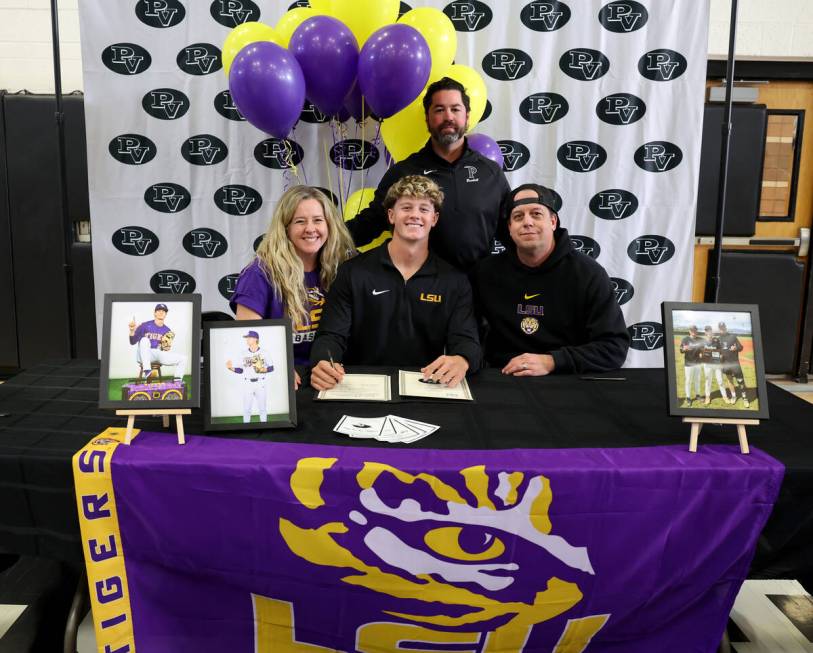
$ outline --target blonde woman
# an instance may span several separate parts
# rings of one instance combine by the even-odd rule
[[[296,365],[308,365],[311,345],[321,316],[325,294],[335,279],[338,266],[353,253],[354,247],[349,233],[331,201],[318,189],[306,186],[294,186],[286,191],[279,200],[265,235],[257,250],[255,258],[241,273],[230,304],[238,320],[291,318],[294,329],[294,357]],[[296,383],[298,388],[300,378],[297,374]]]

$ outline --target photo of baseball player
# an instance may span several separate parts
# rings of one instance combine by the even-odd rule
[[[684,372],[685,380],[684,388],[685,406],[691,406],[693,402],[699,400],[701,392],[701,377],[702,367],[700,357],[704,345],[703,340],[698,334],[698,329],[696,325],[689,326],[689,334],[682,339],[680,343],[680,351],[683,355]]]
[[[219,322],[208,325],[204,335],[206,349],[205,374],[210,390],[204,416],[207,427],[213,430],[248,428],[271,428],[291,426],[295,423],[295,401],[293,410],[290,403],[293,396],[293,350],[290,321],[281,319]]]
[[[672,310],[672,340],[676,379],[677,406],[684,408],[758,411],[757,383],[751,317],[750,313],[744,312],[684,310]],[[698,324],[704,324],[702,332],[698,330]]]
[[[114,301],[110,307],[109,330],[106,334],[109,359],[106,363],[107,371],[107,400],[132,402],[141,401],[183,401],[192,399],[192,372],[191,368],[193,340],[193,306],[191,301],[156,300],[154,295],[150,301]]]
[[[182,382],[187,361],[187,356],[172,351],[175,334],[165,322],[169,310],[166,304],[160,303],[154,307],[154,318],[137,326],[134,315],[128,325],[129,331],[129,341],[131,345],[136,345],[136,359],[140,366],[140,379],[145,380],[159,377],[158,370],[153,368],[153,364],[157,363],[161,366],[169,366],[174,367],[174,379]]]
[[[243,423],[251,423],[252,406],[256,404],[260,422],[267,422],[266,397],[266,378],[274,369],[270,356],[259,346],[259,333],[254,330],[250,330],[243,336],[246,345],[239,357],[240,366],[236,367],[231,359],[226,360],[226,368],[242,378],[243,408]]]

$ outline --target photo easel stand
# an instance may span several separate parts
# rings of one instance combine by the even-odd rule
[[[745,427],[759,425],[759,420],[751,419],[702,418],[687,417],[683,417],[683,422],[691,424],[689,451],[693,453],[697,452],[699,434],[703,424],[729,424],[736,425],[739,441],[741,453],[745,454],[749,454],[749,449]]]
[[[169,427],[169,419],[171,415],[175,415],[178,441],[179,446],[185,444],[185,434],[183,424],[183,415],[191,415],[191,409],[134,409],[132,410],[116,410],[116,414],[122,416],[128,416],[125,438],[124,444],[129,445],[131,442],[133,429],[136,416],[150,415],[154,416],[161,415],[164,428]]]

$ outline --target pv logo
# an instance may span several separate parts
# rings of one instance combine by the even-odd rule
[[[250,21],[258,21],[260,17],[260,11],[258,6],[251,0],[214,0],[210,7],[210,13],[213,19],[220,24],[226,27],[233,28]]]
[[[570,239],[574,249],[579,252],[596,260],[600,255],[601,249],[597,241],[589,237],[580,235],[570,235]]]
[[[530,158],[530,152],[526,146],[521,143],[511,140],[500,140],[496,142],[500,146],[500,151],[503,157],[503,171],[508,172],[515,171],[521,168],[527,164]]]
[[[256,190],[250,187],[242,185],[227,185],[218,189],[214,194],[214,203],[221,210],[230,215],[241,216],[252,214],[261,208],[262,204],[262,197]]]
[[[136,5],[135,12],[138,19],[143,23],[154,28],[168,28],[176,25],[183,21],[186,11],[183,5],[177,0],[139,0]]]
[[[144,199],[146,204],[151,208],[159,212],[173,214],[183,210],[188,207],[191,201],[191,195],[187,189],[180,185],[168,182],[164,182],[149,186],[144,193]]]
[[[679,77],[687,70],[688,64],[686,58],[681,54],[673,50],[665,49],[657,49],[645,53],[640,59],[638,63],[638,70],[642,76],[653,81],[670,81]]]
[[[651,266],[663,264],[671,259],[675,252],[675,247],[673,243],[665,237],[657,235],[644,235],[633,240],[629,245],[627,251],[629,258],[636,263],[643,265]]]
[[[134,256],[146,256],[156,251],[159,245],[159,240],[155,233],[144,227],[134,226],[127,226],[120,228],[113,232],[112,241],[115,248],[122,253]]]
[[[303,109],[300,115],[300,119],[306,123],[317,124],[329,122],[330,117],[322,113],[313,103],[306,99]]]
[[[332,162],[336,165],[346,170],[358,170],[367,169],[373,166],[378,160],[380,156],[378,150],[372,143],[356,139],[348,139],[336,143],[330,150],[329,155]]]
[[[240,274],[228,274],[220,279],[218,283],[218,290],[223,297],[229,301],[234,293]]]
[[[188,98],[185,94],[178,90],[166,88],[160,88],[147,92],[142,99],[142,106],[146,113],[155,118],[163,120],[173,120],[181,117],[186,114],[190,107],[190,102]]]
[[[167,269],[156,272],[150,279],[150,286],[154,293],[185,294],[193,293],[196,287],[196,283],[193,277],[185,272],[178,270]]]
[[[205,166],[218,164],[224,160],[228,155],[228,149],[225,143],[215,136],[208,134],[202,134],[189,137],[184,142],[181,149],[181,153],[184,159],[191,164]]]
[[[619,306],[623,305],[630,301],[634,295],[634,288],[631,283],[624,279],[615,277],[611,277],[610,280],[617,302]]]
[[[301,163],[304,156],[303,148],[297,142],[287,139],[281,139],[271,138],[260,142],[254,149],[254,157],[262,165],[272,169],[283,170],[292,168]]]
[[[288,10],[295,9],[293,8],[303,7],[307,8],[311,6],[309,0],[295,0],[288,8]]]
[[[129,165],[141,165],[149,162],[157,155],[157,147],[150,139],[145,136],[134,134],[123,134],[113,138],[110,142],[108,149],[113,158],[122,163]]]
[[[598,15],[599,22],[608,30],[615,33],[627,33],[635,31],[643,27],[648,20],[648,11],[642,4],[633,0],[620,0],[622,1],[611,2],[603,7],[600,11]]]
[[[605,75],[609,71],[610,65],[609,59],[602,53],[596,50],[585,48],[567,50],[560,58],[559,62],[559,66],[562,71],[569,76],[580,81],[590,81],[598,79]]]
[[[525,26],[532,30],[540,32],[551,32],[560,29],[570,20],[571,12],[567,5],[557,0],[549,0],[545,1],[535,0],[523,8],[520,15],[520,19]]]
[[[682,160],[682,152],[678,146],[669,142],[661,141],[653,141],[644,144],[637,149],[634,155],[634,159],[637,165],[643,169],[650,172],[666,172],[678,166]]]
[[[530,56],[521,50],[507,48],[495,50],[486,54],[482,61],[482,68],[488,75],[495,79],[506,81],[516,80],[529,74],[533,66],[533,62]]]
[[[596,107],[596,114],[603,121],[609,124],[618,125],[626,125],[636,122],[642,118],[646,112],[646,106],[643,100],[633,95],[625,93],[618,93],[606,97],[599,101]]]
[[[470,0],[466,1],[455,1],[448,4],[442,11],[451,19],[456,31],[463,32],[473,32],[485,28],[491,21],[493,17],[491,9],[484,3],[477,0]]]
[[[594,196],[589,203],[589,207],[592,213],[599,218],[606,220],[620,220],[631,216],[637,210],[639,203],[635,195],[628,191],[614,188],[601,191]]]
[[[655,322],[640,322],[632,325],[627,329],[631,339],[630,346],[634,349],[641,351],[651,351],[663,347],[664,332],[662,324]]]
[[[564,117],[568,113],[569,107],[567,100],[562,96],[555,93],[536,93],[525,98],[520,105],[519,110],[520,115],[527,121],[538,124],[549,124]]]
[[[109,46],[102,51],[102,61],[106,67],[116,73],[124,75],[135,75],[145,71],[151,66],[151,56],[146,49],[136,44],[128,43],[117,43]]]
[[[190,231],[183,237],[182,244],[185,250],[189,253],[199,258],[209,259],[218,257],[226,253],[228,246],[227,242],[224,236],[215,230],[206,228],[198,228]]]
[[[607,155],[606,150],[600,145],[596,143],[588,141],[572,141],[565,143],[558,148],[557,153],[557,158],[560,164],[569,170],[576,172],[590,172],[600,167],[606,161]]]
[[[479,121],[479,124],[483,122],[491,115],[492,111],[492,105],[487,98],[483,113]]]
[[[233,121],[245,121],[244,117],[235,104],[229,90],[225,90],[217,93],[214,99],[214,109],[222,116]]]
[[[204,43],[198,43],[187,46],[180,51],[176,58],[176,63],[181,70],[189,74],[198,76],[210,74],[219,70],[222,68],[221,57],[221,52],[216,46]]]

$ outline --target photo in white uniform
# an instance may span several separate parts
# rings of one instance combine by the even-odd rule
[[[266,383],[267,376],[274,372],[274,366],[269,353],[264,351],[259,344],[259,334],[255,330],[250,330],[243,336],[246,345],[237,358],[238,362],[236,366],[232,359],[227,360],[226,365],[228,369],[241,377],[242,383],[243,405],[243,423],[251,422],[252,409],[255,404],[261,422],[267,421],[266,397],[267,396]]]

